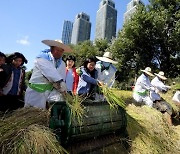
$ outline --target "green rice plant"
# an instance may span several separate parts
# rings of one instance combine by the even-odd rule
[[[134,92],[130,91],[122,90],[112,89],[114,93],[116,96],[121,98],[125,103],[126,104],[131,104],[135,101],[134,100],[132,96],[133,94],[132,93]]]
[[[125,109],[126,105],[125,102],[120,98],[122,97],[118,97],[115,93],[115,90],[107,87],[108,86],[101,86],[100,88],[102,93],[103,93],[104,96],[106,100],[109,104],[111,108],[118,108],[118,106],[119,106]]]

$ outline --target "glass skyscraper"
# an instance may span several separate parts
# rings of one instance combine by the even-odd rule
[[[95,39],[108,39],[106,40],[111,41],[112,38],[116,37],[116,32],[117,16],[117,10],[115,8],[115,3],[111,0],[103,0],[100,2],[99,9],[97,12],[96,19],[96,26]]]
[[[73,25],[73,29],[72,33],[71,42],[73,44],[77,44],[79,42],[86,41],[84,40],[89,40],[90,38],[91,27],[90,18],[88,15],[82,12],[83,13],[79,13],[76,17]]]
[[[125,22],[130,19],[133,14],[136,10],[137,9],[137,5],[141,4],[144,5],[141,0],[133,0],[127,4],[127,10],[124,14],[124,22]]]
[[[70,44],[71,43],[71,39],[73,26],[73,22],[65,20],[63,25],[62,38],[62,42],[65,44]]]

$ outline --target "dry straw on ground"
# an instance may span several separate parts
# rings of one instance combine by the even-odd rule
[[[4,117],[0,119],[0,153],[5,154],[20,154],[24,153],[29,154],[40,154],[38,153],[45,154],[52,154],[67,153],[59,144],[55,136],[48,127],[49,115],[48,111],[38,109],[34,108],[24,108],[22,109],[16,110],[15,112],[4,115]]]
[[[117,96],[122,98],[127,104],[130,104],[126,107],[127,115],[127,121],[128,123],[127,128],[130,139],[130,141],[128,141],[131,145],[130,153],[135,154],[157,154],[161,153],[166,154],[176,153],[180,153],[180,127],[178,126],[170,126],[164,118],[163,114],[155,109],[151,108],[147,106],[137,107],[135,105],[131,105],[133,102],[132,95],[132,91],[120,91],[114,90],[114,92]],[[179,112],[177,108],[171,100],[172,99],[172,95],[168,93],[161,96],[165,99],[165,100],[171,104],[174,110],[177,114]]]
[[[165,154],[176,153],[180,153],[179,138],[177,138],[178,134],[180,131],[180,129],[174,130],[172,126],[169,126],[165,119],[164,119],[162,114],[158,111],[154,109],[147,106],[139,107],[137,107],[133,105],[129,105],[127,108],[128,120],[128,127],[127,127],[130,138],[132,142],[131,147],[131,153],[136,154],[142,153],[143,154],[157,154],[161,153]]]

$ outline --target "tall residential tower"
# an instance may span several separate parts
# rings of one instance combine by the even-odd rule
[[[113,37],[116,37],[116,32],[117,16],[117,10],[115,8],[115,3],[111,0],[103,0],[100,2],[99,9],[97,12],[96,21],[96,26],[95,39],[106,39],[110,42]]]
[[[133,0],[127,4],[127,10],[124,14],[124,22],[125,22],[130,19],[133,14],[136,10],[138,5],[140,4],[144,5],[142,1],[140,0]]]
[[[79,13],[76,17],[73,25],[73,29],[72,33],[71,42],[73,44],[77,44],[79,42],[86,41],[84,40],[89,40],[90,38],[91,27],[90,18],[88,15],[82,12],[83,13]]]
[[[73,22],[65,20],[63,25],[62,38],[62,42],[65,44],[70,44],[71,43],[71,39],[73,26]]]

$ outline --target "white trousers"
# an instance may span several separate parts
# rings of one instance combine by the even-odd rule
[[[133,93],[133,98],[134,98],[136,102],[140,103],[144,103],[149,106],[152,107],[153,103],[153,102],[149,96],[148,95],[144,96],[141,96],[135,93]]]
[[[173,97],[172,100],[178,103],[180,103],[180,91],[176,91],[176,92]]]
[[[43,93],[36,92],[36,91],[28,87],[25,94],[25,107],[26,107],[30,106],[39,108],[46,109],[46,102],[50,102],[49,103],[51,102],[64,101],[64,100],[61,94],[57,92],[58,91],[54,89],[53,91],[46,91]]]

